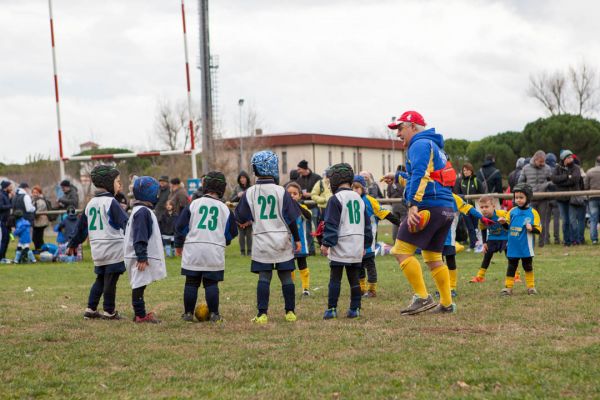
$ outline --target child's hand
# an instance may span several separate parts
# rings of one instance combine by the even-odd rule
[[[502,224],[502,225],[506,223],[506,219],[503,217],[499,217],[498,219],[498,223]]]
[[[295,253],[299,253],[301,250],[301,243],[300,241],[296,241],[295,244],[295,249],[294,251]]]
[[[321,255],[326,256],[328,256],[329,251],[329,247],[324,246],[326,245],[321,245],[320,251],[321,249]]]
[[[482,217],[481,220],[484,225],[489,226],[493,225],[496,223],[493,220],[486,217]]]
[[[526,228],[528,232],[531,232],[533,229],[532,225],[529,223],[525,225]]]
[[[76,255],[77,251],[77,248],[73,247],[68,247],[67,250],[66,254],[67,256],[71,256]]]
[[[184,249],[180,248],[175,248],[175,255],[179,257],[183,256],[182,255],[182,250]]]
[[[485,254],[486,254],[488,250],[488,244],[486,243],[483,244],[482,253]]]
[[[144,271],[148,266],[149,265],[147,261],[137,261],[136,266],[139,271]]]
[[[251,225],[251,221],[248,221],[244,223],[238,223],[238,224],[241,229],[245,229],[247,227]]]

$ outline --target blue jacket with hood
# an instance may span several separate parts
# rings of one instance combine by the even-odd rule
[[[444,141],[443,136],[435,132],[434,127],[416,134],[411,140],[407,152],[406,169],[408,176],[405,192],[405,199],[412,205],[416,205],[420,208],[427,207],[446,207],[451,208],[456,211],[456,207],[452,192],[452,188],[443,186],[438,182],[430,178],[430,173],[444,168],[448,160],[443,150],[444,146]]]

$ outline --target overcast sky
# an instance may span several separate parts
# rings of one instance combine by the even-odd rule
[[[230,135],[238,133],[239,97],[246,100],[243,110],[256,109],[266,132],[309,132],[366,136],[375,131],[381,131],[390,117],[412,108],[422,113],[429,124],[448,137],[475,139],[506,130],[520,130],[528,122],[544,115],[544,110],[525,94],[530,73],[565,69],[584,60],[594,67],[600,66],[600,30],[597,19],[600,14],[600,2],[589,0],[512,1],[464,0],[331,0],[327,1],[305,0],[213,0],[210,5],[211,51],[219,57],[219,109],[224,131]],[[121,146],[142,150],[161,147],[153,133],[158,101],[180,102],[186,99],[180,2],[176,0],[53,0],[65,154],[78,153],[80,143],[91,139],[105,146]],[[0,0],[0,162],[22,162],[30,154],[58,155],[47,0]],[[192,63],[192,96],[197,103],[200,98],[199,72],[195,67],[198,57],[198,26],[197,1],[187,0],[189,46]]]

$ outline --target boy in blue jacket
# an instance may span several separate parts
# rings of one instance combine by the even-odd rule
[[[24,218],[22,210],[18,209],[14,211],[14,216],[16,220],[15,231],[14,229],[13,235],[19,239],[15,256],[14,263],[27,262],[35,263],[36,261],[33,252],[31,252],[29,247],[31,242],[31,224],[28,220]]]

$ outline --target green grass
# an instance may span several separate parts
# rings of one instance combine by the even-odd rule
[[[83,321],[82,314],[94,275],[90,260],[77,264],[0,265],[0,398],[203,398],[226,399],[267,398],[274,399],[327,398],[420,399],[443,398],[600,398],[600,290],[599,247],[570,248],[568,257],[561,246],[545,247],[534,260],[539,296],[526,296],[524,284],[517,284],[513,298],[500,298],[506,262],[498,256],[491,265],[486,284],[465,283],[477,270],[482,256],[463,252],[457,258],[459,264],[458,313],[454,315],[402,317],[398,312],[409,300],[411,292],[393,257],[378,257],[379,298],[364,300],[362,319],[323,321],[329,269],[323,257],[309,257],[314,297],[297,299],[298,322],[285,323],[280,285],[276,277],[272,283],[270,320],[267,326],[254,326],[249,322],[255,313],[256,276],[249,272],[249,260],[238,255],[237,243],[229,248],[225,281],[221,285],[221,312],[226,321],[221,325],[181,323],[183,281],[177,260],[168,260],[168,278],[147,287],[146,296],[148,310],[155,310],[164,323],[157,325],[138,325],[131,323],[130,289],[125,275],[119,280],[116,306],[128,319],[120,321]],[[345,281],[339,307],[344,312],[348,304],[348,287]],[[435,290],[429,274],[425,273],[429,290]]]

